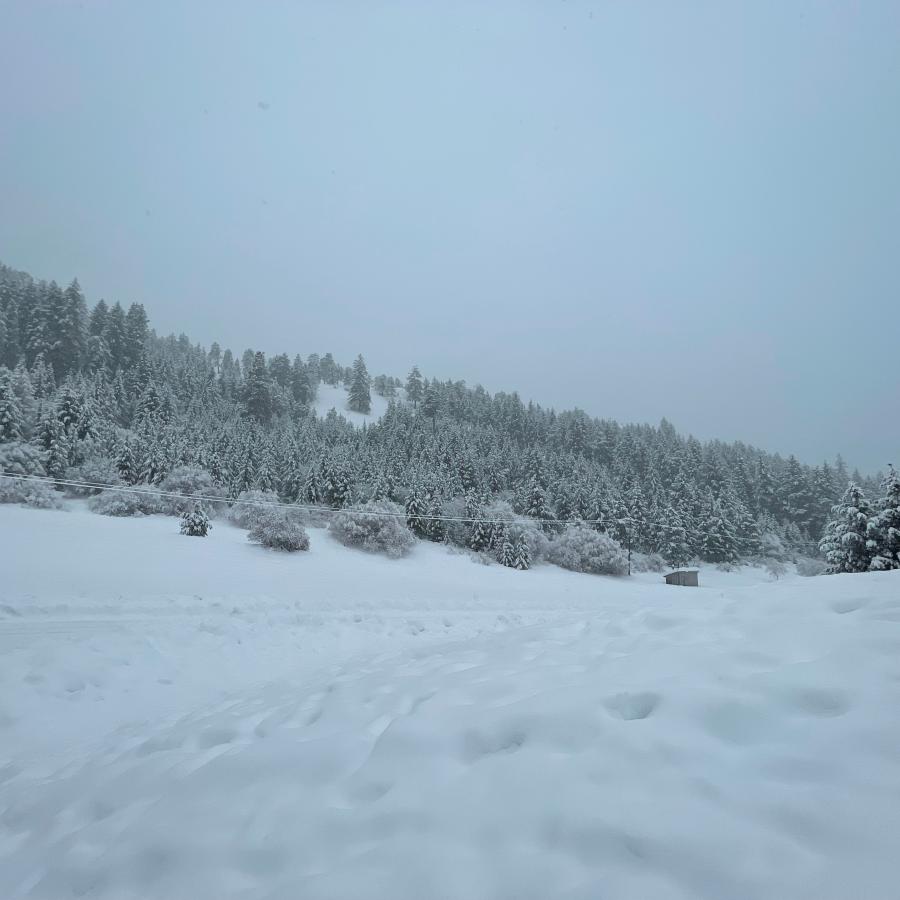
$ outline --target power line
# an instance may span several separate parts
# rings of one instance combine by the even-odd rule
[[[34,475],[24,475],[0,471],[0,478],[24,480],[58,486],[75,487],[130,494],[147,495],[223,504],[242,504],[294,510],[302,510],[330,514],[339,513],[346,510],[319,506],[246,498],[233,499],[196,494],[188,494],[145,486],[110,485],[99,482],[83,481]],[[353,513],[376,517],[464,523],[501,524],[511,524],[506,520],[477,517],[436,515],[427,513],[410,515],[383,511],[371,511],[354,506]],[[537,524],[568,525],[584,524],[589,525],[626,524],[626,520],[576,519],[572,520],[552,519],[533,519]]]

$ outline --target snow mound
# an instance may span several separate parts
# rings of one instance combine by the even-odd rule
[[[543,567],[525,573],[477,565],[432,545],[418,545],[408,559],[393,561],[340,546],[321,530],[311,530],[311,552],[284,557],[247,544],[244,533],[222,522],[201,542],[179,536],[175,519],[112,520],[86,513],[0,508],[0,537],[5,548],[0,628],[0,896],[7,898],[417,898],[804,898],[891,897],[900,879],[896,839],[900,827],[900,572],[766,582],[751,570],[715,574],[699,589],[667,587],[658,576],[618,581]]]
[[[384,398],[372,392],[371,397],[371,413],[365,414],[350,411],[347,406],[348,396],[347,390],[342,386],[332,386],[322,383],[318,387],[314,410],[317,416],[325,417],[332,408],[339,414],[355,425],[371,424],[379,420],[387,409],[388,401]]]

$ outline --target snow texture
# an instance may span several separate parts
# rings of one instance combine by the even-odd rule
[[[544,565],[525,573],[477,563],[423,541],[402,561],[345,549],[322,529],[312,529],[309,553],[274,554],[247,542],[245,532],[221,521],[204,541],[185,541],[169,517],[115,519],[91,514],[76,500],[64,512],[0,506],[0,898],[125,900],[256,898],[512,898],[796,900],[896,897],[900,875],[900,571],[770,581],[761,569],[702,570],[700,589],[669,588],[655,572],[627,579],[583,575]]]

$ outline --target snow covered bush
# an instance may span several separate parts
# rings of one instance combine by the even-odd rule
[[[52,508],[57,509],[62,507],[61,495],[49,483],[16,478],[0,478],[0,503],[17,503],[21,505],[36,508]]]
[[[44,476],[46,472],[44,464],[45,455],[31,444],[19,441],[0,444],[0,472],[21,475],[35,475]]]
[[[628,571],[627,555],[620,545],[607,534],[598,532],[586,525],[579,524],[570,526],[550,543],[549,560],[558,566],[575,571],[593,574],[624,575]]]
[[[274,491],[248,490],[240,493],[227,512],[227,519],[237,527],[249,530],[255,525],[260,515],[264,515],[269,511],[263,504],[279,504],[279,498]]]
[[[248,535],[249,540],[268,548],[290,552],[309,550],[309,538],[302,525],[279,508],[268,509],[260,508],[261,512],[253,524]]]
[[[404,508],[387,500],[370,501],[359,507],[345,509],[335,514],[328,529],[338,541],[346,546],[355,547],[370,552],[383,554],[391,558],[398,558],[408,553],[415,543],[415,537],[406,525]]]
[[[114,461],[104,457],[95,457],[86,461],[81,465],[69,470],[67,474],[67,479],[101,485],[121,485],[122,481]],[[101,491],[101,487],[78,487],[70,485],[66,487],[66,492],[72,496],[81,497],[93,496]]]
[[[798,575],[805,577],[814,577],[825,573],[827,569],[826,563],[820,559],[805,557],[799,557],[796,562],[796,568]]]
[[[508,501],[496,500],[485,505],[480,513],[481,521],[471,525],[472,549],[482,549],[481,545],[486,541],[485,551],[490,552],[501,564],[516,568],[528,568],[535,563],[546,559],[549,551],[550,541],[536,520],[517,515]]]
[[[160,490],[192,497],[215,498],[225,499],[225,492],[213,479],[209,473],[196,467],[183,466],[175,469],[163,479],[159,486]],[[179,497],[168,497],[162,496],[159,503],[160,511],[170,515],[180,515],[193,507],[194,501]],[[212,513],[222,505],[214,502],[207,502],[207,506]]]
[[[89,499],[88,506],[91,511],[103,515],[118,517],[148,515],[160,512],[158,498],[155,493],[151,493],[151,488],[147,486],[134,486],[126,492],[114,490],[105,490]]]
[[[212,527],[207,514],[199,502],[195,502],[192,508],[184,511],[181,517],[181,522],[180,531],[182,535],[191,536],[207,536],[209,531]]]
[[[444,524],[445,540],[456,547],[470,547],[472,532],[472,523],[465,521],[452,521],[456,519],[465,519],[470,517],[470,511],[467,507],[466,498],[456,496],[443,505],[443,514],[449,518]]]

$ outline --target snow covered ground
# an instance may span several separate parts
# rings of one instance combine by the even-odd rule
[[[317,416],[325,417],[332,408],[354,425],[371,424],[377,421],[387,409],[388,400],[371,391],[371,412],[366,414],[350,411],[347,405],[348,394],[345,386],[331,386],[320,382],[318,386],[314,410]]]
[[[210,898],[641,898],[817,898],[897,898],[900,884],[900,573],[770,581],[760,571],[701,572],[701,589],[666,587],[657,574],[622,580],[581,576],[546,566],[525,573],[475,564],[440,547],[419,544],[409,559],[395,562],[343,548],[315,529],[310,553],[284,556],[247,543],[244,533],[218,521],[208,539],[183,538],[172,518],[111,520],[76,508],[61,512],[0,507],[0,898]]]

